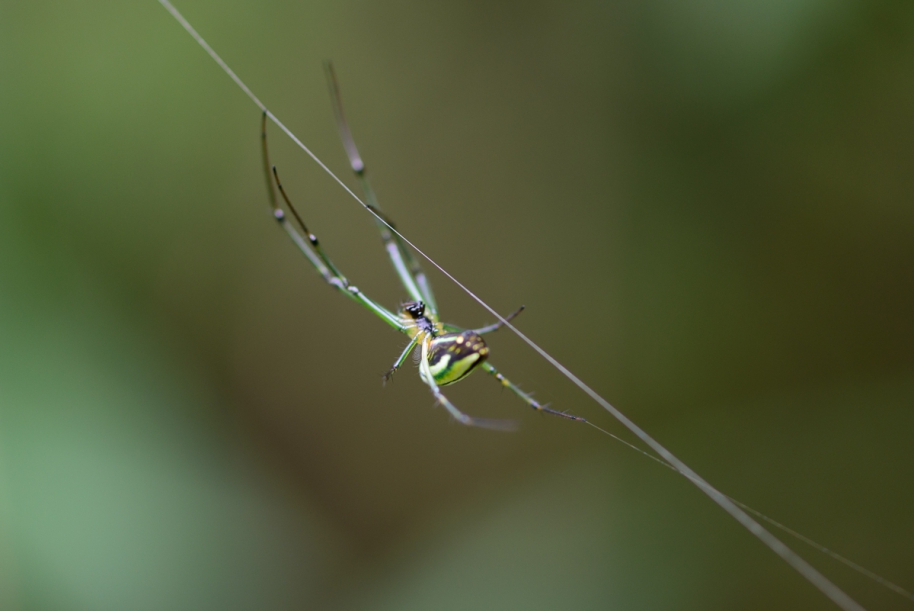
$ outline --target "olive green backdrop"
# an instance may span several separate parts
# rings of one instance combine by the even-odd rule
[[[156,1],[2,2],[0,6],[0,607],[13,610],[234,609],[833,609],[826,599],[681,478],[588,427],[534,414],[480,373],[447,392],[469,414],[518,419],[514,435],[467,429],[449,421],[408,365],[383,389],[380,378],[404,346],[404,338],[324,285],[269,216],[260,163],[258,110]],[[722,490],[910,589],[914,588],[914,411],[914,7],[909,2],[656,0],[639,3],[537,2],[269,2],[178,0],[177,6],[276,115],[351,185],[320,65],[334,59],[353,129],[384,207],[405,234],[502,313],[527,305],[517,325]],[[275,128],[271,150],[293,198],[340,268],[362,289],[393,308],[403,297],[369,216]],[[627,434],[508,331],[491,337],[492,362],[539,399]],[[869,609],[909,609],[911,604],[798,542],[795,547]],[[445,319],[471,327],[492,319],[438,273],[431,273]]]

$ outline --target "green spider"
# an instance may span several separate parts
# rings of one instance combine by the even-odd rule
[[[367,178],[364,164],[359,154],[344,116],[339,90],[332,65],[325,65],[339,132],[351,166],[362,186],[367,206],[388,224],[377,220],[384,246],[410,299],[401,305],[397,313],[393,313],[364,294],[339,271],[324,252],[316,236],[309,231],[288,197],[280,181],[276,167],[270,165],[267,144],[267,113],[262,115],[262,143],[264,168],[273,215],[325,281],[345,295],[368,309],[393,328],[409,336],[409,343],[384,377],[387,382],[417,347],[420,379],[428,385],[436,400],[461,424],[499,430],[514,429],[514,421],[471,417],[460,411],[441,391],[439,387],[455,383],[463,379],[479,366],[535,410],[577,421],[586,421],[579,417],[554,410],[539,403],[504,376],[487,361],[489,350],[482,336],[497,330],[505,323],[499,322],[479,329],[467,330],[439,321],[437,305],[428,280],[416,259],[399,236],[390,229],[394,226],[379,210],[376,198]],[[287,218],[276,197],[275,188],[279,192],[304,234],[300,233]],[[505,319],[510,320],[524,310],[523,306]]]

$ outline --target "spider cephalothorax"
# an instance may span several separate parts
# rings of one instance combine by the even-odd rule
[[[399,310],[405,326],[409,328],[408,333],[411,337],[416,337],[421,334],[425,334],[435,338],[439,331],[436,317],[430,312],[422,301],[411,301],[403,304]]]
[[[380,212],[365,173],[365,168],[344,118],[334,75],[328,64],[328,76],[340,133],[352,167],[365,190],[366,206],[376,217],[385,249],[410,300],[395,313],[370,298],[345,278],[328,257],[316,237],[307,228],[288,198],[280,182],[275,166],[271,166],[268,159],[266,127],[267,113],[263,112],[262,123],[263,162],[274,216],[326,282],[350,299],[367,308],[387,324],[408,336],[410,341],[384,379],[388,379],[407,359],[410,354],[417,351],[420,377],[429,387],[436,400],[457,420],[466,425],[500,429],[512,428],[510,421],[470,417],[456,408],[438,388],[461,380],[476,368],[481,367],[530,406],[539,411],[576,420],[583,419],[553,410],[540,404],[497,371],[487,360],[489,350],[481,336],[494,331],[519,313],[523,308],[500,322],[473,330],[465,330],[440,322],[437,305],[430,285],[418,262],[400,235],[394,231],[392,222]],[[287,218],[277,200],[275,188],[278,190],[304,235]]]

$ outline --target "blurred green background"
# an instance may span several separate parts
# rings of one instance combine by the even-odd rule
[[[13,610],[234,609],[830,609],[834,606],[686,482],[590,428],[533,414],[481,373],[447,391],[470,414],[519,419],[518,434],[469,430],[450,422],[409,366],[383,389],[380,377],[403,347],[403,337],[325,287],[269,216],[260,165],[258,110],[156,2],[2,2],[0,28],[0,608]],[[324,2],[179,0],[176,5],[267,105],[351,185],[321,70],[322,59],[335,60],[353,129],[383,204],[405,234],[502,313],[527,304],[518,326],[721,489],[911,590],[914,564],[914,412],[914,6],[910,2],[797,0],[672,2]],[[271,150],[292,196],[341,269],[366,292],[392,307],[403,298],[369,216],[274,128]],[[507,331],[492,337],[493,363],[536,396],[625,435],[614,422]],[[797,542],[797,549],[870,609],[911,608],[909,603]],[[492,318],[433,272],[445,319],[470,327]]]

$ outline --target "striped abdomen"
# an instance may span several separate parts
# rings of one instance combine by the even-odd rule
[[[474,368],[485,360],[488,354],[488,348],[480,335],[472,331],[465,331],[458,333],[451,333],[439,336],[433,339],[429,347],[428,358],[429,367],[436,383],[441,386],[455,383],[470,373]]]

